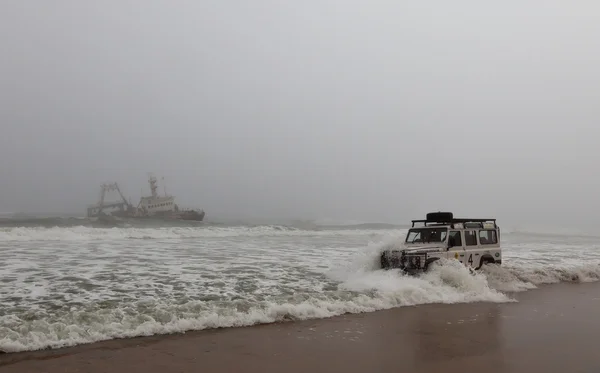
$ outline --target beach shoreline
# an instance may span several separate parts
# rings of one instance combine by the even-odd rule
[[[215,329],[175,334],[112,340],[58,349],[4,354],[0,355],[0,372],[131,372],[271,372],[285,370],[289,372],[379,372],[396,371],[400,365],[409,372],[456,372],[468,369],[484,369],[488,372],[518,372],[533,371],[556,372],[600,372],[600,359],[597,353],[596,340],[600,333],[600,283],[562,283],[543,286],[537,289],[511,295],[519,302],[507,303],[473,303],[420,305],[360,314],[348,314],[331,318],[257,325],[248,327]]]

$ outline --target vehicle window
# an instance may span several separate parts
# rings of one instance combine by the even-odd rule
[[[494,230],[480,230],[479,233],[479,240],[482,245],[489,244],[496,244],[497,242],[497,238],[496,231]]]
[[[422,243],[441,242],[445,241],[447,234],[447,228],[421,228],[417,229],[410,229],[407,235],[406,240],[407,243]]]
[[[448,242],[450,245],[451,246],[462,246],[462,240],[461,236],[460,231],[450,231],[449,236]]]
[[[406,242],[414,242],[421,239],[421,235],[420,231],[409,231],[408,236],[407,234]]]
[[[465,231],[465,242],[467,246],[477,245],[477,236],[475,231]]]

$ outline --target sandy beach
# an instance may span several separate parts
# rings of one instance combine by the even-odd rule
[[[597,343],[600,338],[600,283],[586,284],[555,284],[513,296],[520,302],[510,303],[436,304],[400,308],[371,313],[348,315],[326,319],[194,332],[184,334],[117,340],[48,351],[26,352],[0,355],[0,372],[63,372],[114,372],[281,372],[459,372],[479,370],[490,372],[600,372],[600,358]]]

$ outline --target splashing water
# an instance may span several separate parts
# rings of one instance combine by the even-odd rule
[[[394,270],[386,271],[378,269],[378,255],[385,248],[398,245],[406,231],[399,229],[340,229],[306,230],[275,226],[242,227],[109,228],[72,227],[64,228],[0,228],[0,254],[5,258],[0,264],[0,349],[9,352],[67,346],[109,339],[223,327],[241,326],[278,321],[329,317],[350,312],[369,312],[388,308],[431,303],[512,302],[511,292],[533,290],[538,284],[566,281],[597,281],[600,277],[600,256],[595,238],[533,235],[519,233],[503,235],[504,263],[502,267],[489,266],[474,275],[454,260],[444,261],[425,274],[415,277],[405,276]]]

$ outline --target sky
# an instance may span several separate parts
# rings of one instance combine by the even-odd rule
[[[460,216],[496,217],[515,224],[538,223],[581,224],[595,220],[600,206],[598,165],[600,161],[600,43],[600,5],[591,1],[371,1],[343,0],[269,1],[162,1],[148,0],[66,1],[3,0],[0,4],[0,212],[81,212],[98,198],[100,183],[116,181],[134,202],[148,192],[147,172],[165,179],[167,191],[184,207],[204,208],[208,219],[321,219],[404,223],[432,211],[451,211]]]

